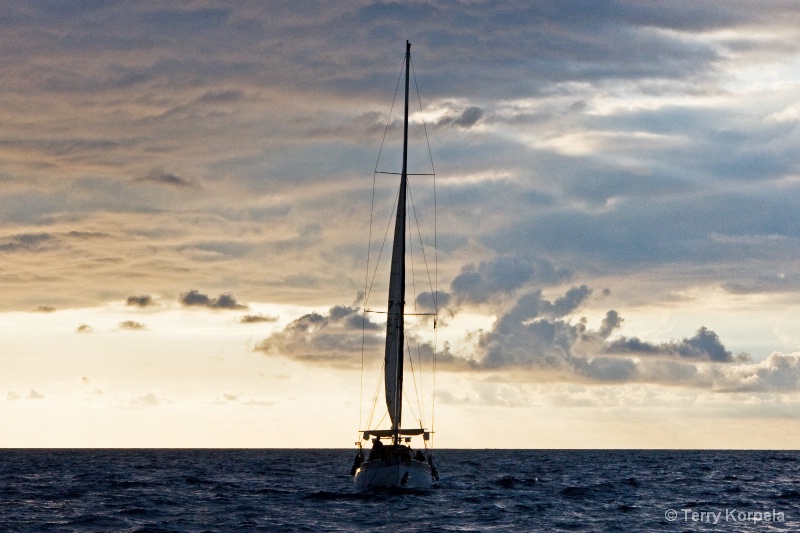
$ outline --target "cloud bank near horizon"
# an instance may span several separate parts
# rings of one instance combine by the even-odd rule
[[[787,354],[774,352],[761,362],[751,362],[750,354],[730,352],[715,332],[702,325],[692,336],[666,342],[654,343],[637,338],[613,335],[625,320],[615,309],[607,311],[598,329],[590,329],[579,311],[594,291],[585,285],[571,287],[561,296],[552,300],[544,298],[541,290],[525,291],[510,300],[511,304],[489,329],[470,333],[471,349],[455,354],[447,343],[436,353],[438,369],[451,372],[472,372],[490,375],[499,371],[526,372],[530,381],[567,381],[605,384],[644,383],[679,386],[723,392],[757,392],[790,393],[800,392],[800,352]],[[314,365],[328,365],[344,368],[357,368],[364,359],[369,367],[378,364],[382,357],[383,325],[371,322],[357,306],[334,306],[325,314],[313,313],[302,316],[261,341],[254,349],[267,355],[285,357]],[[430,363],[435,347],[428,341],[422,340],[418,352],[412,349],[423,363]]]

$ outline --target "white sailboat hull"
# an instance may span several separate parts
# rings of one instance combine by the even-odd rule
[[[432,485],[431,467],[426,463],[412,459],[406,462],[398,464],[386,465],[381,460],[377,460],[364,462],[356,472],[354,478],[354,485],[357,490],[366,490],[372,488],[430,489]]]

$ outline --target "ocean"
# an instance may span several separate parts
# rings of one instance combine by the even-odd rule
[[[523,450],[439,450],[434,454],[442,480],[433,490],[417,492],[354,492],[349,474],[355,450],[260,449],[256,450],[26,450],[0,449],[0,532],[222,532],[229,531],[310,532],[343,531],[498,532],[537,531],[797,531],[800,527],[800,451]]]

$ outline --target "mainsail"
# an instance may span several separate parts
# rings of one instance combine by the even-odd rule
[[[404,346],[405,268],[406,205],[407,185],[407,155],[408,131],[410,43],[407,42],[406,51],[404,126],[403,153],[401,179],[397,208],[391,264],[387,316],[387,326],[385,352],[385,385],[387,409],[392,423],[392,427],[396,443],[398,439],[402,413],[403,362]]]

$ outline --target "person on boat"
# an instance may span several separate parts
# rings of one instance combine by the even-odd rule
[[[383,450],[383,445],[379,438],[373,438],[373,444],[372,449],[369,456],[369,460],[377,459],[381,458]]]
[[[415,460],[422,462],[426,461],[423,453],[421,450],[417,450],[415,454]]]
[[[411,457],[412,457],[410,448],[405,446],[404,446],[400,448],[399,455],[400,462],[407,464],[410,464]]]
[[[363,455],[360,449],[356,456],[351,470],[351,476],[355,475],[356,472],[361,465],[363,461]]]

